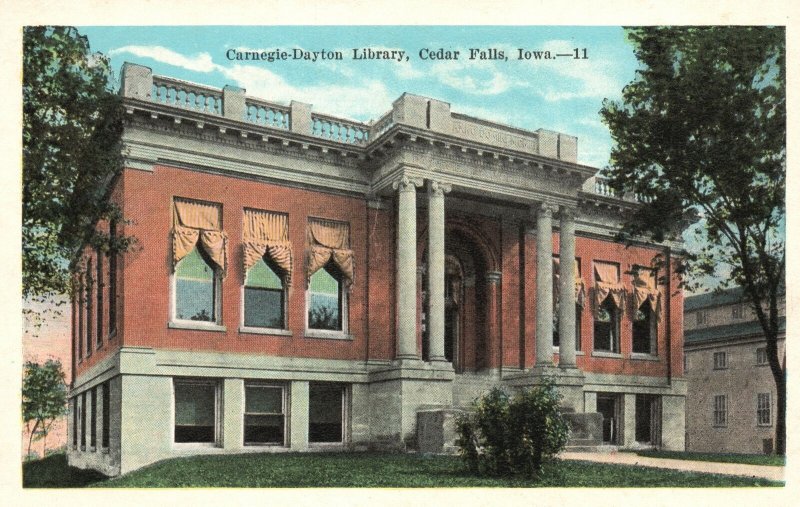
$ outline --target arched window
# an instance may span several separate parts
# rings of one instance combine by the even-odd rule
[[[633,321],[633,334],[632,353],[655,354],[655,343],[657,321],[655,315],[649,302],[646,302],[639,307],[635,313]]]
[[[244,327],[251,327],[281,329],[285,329],[285,283],[281,271],[270,258],[261,257],[247,272],[244,290]]]
[[[195,247],[182,259],[177,263],[175,271],[175,320],[183,320],[213,322],[217,322],[217,274],[212,264],[200,250]]]
[[[619,352],[619,310],[610,294],[601,304],[597,310],[594,322],[594,350],[599,351],[617,353]]]
[[[343,317],[345,292],[343,291],[342,272],[330,261],[322,268],[316,271],[311,277],[309,282],[308,313],[308,326],[309,330],[343,331]]]

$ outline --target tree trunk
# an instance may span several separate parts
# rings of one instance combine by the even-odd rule
[[[775,435],[775,453],[781,456],[785,456],[786,452],[786,368],[784,363],[783,371],[781,375],[774,375],[777,391],[777,413]]]
[[[27,451],[27,455],[30,456],[31,452],[32,441],[35,434],[35,432],[39,425],[39,421],[37,420],[34,425],[30,432],[28,446]]]

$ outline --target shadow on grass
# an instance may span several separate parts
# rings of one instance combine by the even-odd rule
[[[108,477],[94,470],[85,470],[69,466],[65,454],[54,454],[45,458],[27,462],[23,464],[23,488],[79,488],[107,480]]]

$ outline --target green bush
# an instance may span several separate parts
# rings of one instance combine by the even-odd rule
[[[496,475],[519,474],[535,477],[541,472],[543,462],[552,458],[565,447],[569,436],[569,425],[560,413],[559,404],[561,398],[550,379],[541,385],[522,390],[511,396],[501,389],[495,388],[473,403],[474,411],[457,419],[458,438],[456,442],[460,450],[460,456],[471,472],[481,475],[486,474]]]

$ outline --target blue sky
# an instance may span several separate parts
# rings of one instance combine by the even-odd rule
[[[404,91],[449,101],[454,111],[529,129],[545,128],[578,136],[578,161],[597,167],[607,165],[611,142],[607,129],[600,121],[598,113],[604,98],[619,99],[623,86],[632,80],[638,63],[620,27],[410,26],[240,26],[116,27],[81,27],[79,31],[88,36],[93,50],[109,55],[116,72],[126,60],[153,68],[154,73],[219,87],[230,84],[246,88],[247,94],[282,103],[297,100],[314,104],[314,110],[364,121],[379,118]],[[290,51],[299,48],[307,51],[340,50],[345,55],[342,61],[230,61],[226,56],[228,49],[268,51],[279,49]],[[353,48],[404,49],[409,61],[363,61],[351,59]],[[566,54],[585,47],[587,59],[518,60],[518,49]],[[436,61],[420,59],[419,52],[422,48],[460,51],[460,59]],[[468,48],[503,50],[508,60],[469,60]]]

